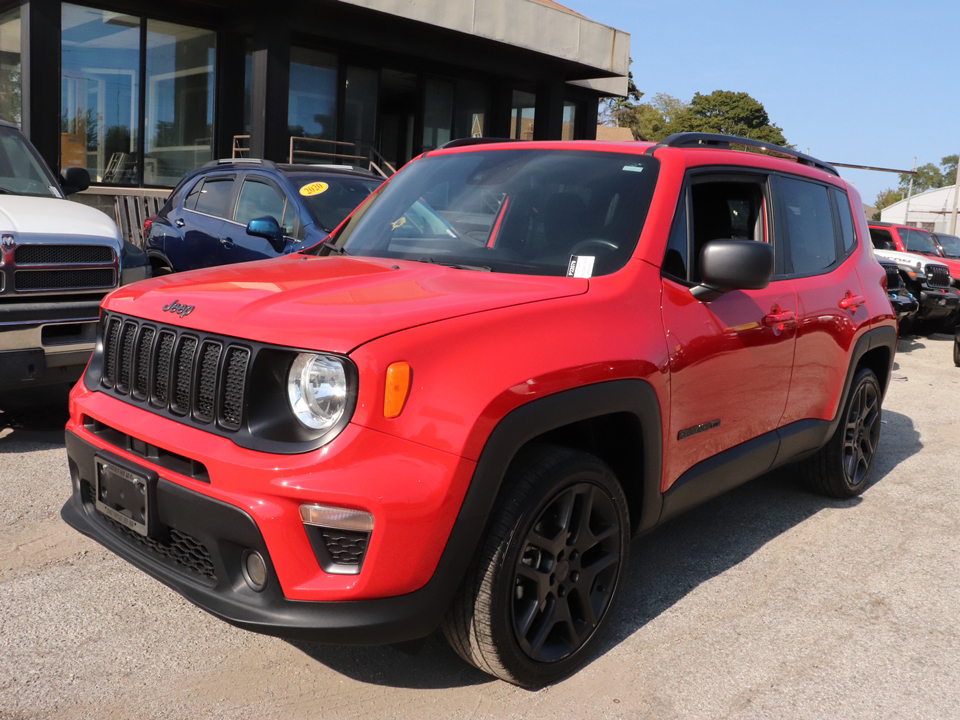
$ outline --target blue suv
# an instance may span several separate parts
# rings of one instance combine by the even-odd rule
[[[302,165],[281,165],[265,160],[234,160],[213,161],[183,178],[149,226],[145,248],[155,275],[274,257],[305,248],[320,242],[382,182],[381,178],[369,172],[346,166]]]

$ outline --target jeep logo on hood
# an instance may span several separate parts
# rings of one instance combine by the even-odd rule
[[[162,307],[163,311],[177,314],[182,318],[190,314],[195,308],[195,306],[181,304],[176,300]]]

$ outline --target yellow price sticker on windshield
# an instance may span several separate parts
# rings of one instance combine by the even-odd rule
[[[299,191],[302,196],[312,196],[320,194],[328,190],[329,186],[326,182],[317,182],[311,183],[304,186]]]

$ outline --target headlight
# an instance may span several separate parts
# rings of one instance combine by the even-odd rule
[[[330,430],[343,416],[347,403],[347,379],[342,360],[336,357],[309,353],[300,353],[295,359],[289,372],[287,386],[290,405],[295,415],[302,424],[309,428],[322,431]]]

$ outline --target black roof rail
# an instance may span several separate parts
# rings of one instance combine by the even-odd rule
[[[277,164],[271,160],[256,158],[222,158],[209,161],[200,167],[204,168],[232,164],[242,164],[261,165],[270,168],[276,168]]]
[[[754,147],[790,157],[795,158],[798,163],[818,168],[839,177],[839,172],[830,164],[795,150],[788,148],[754,139],[720,134],[691,132],[682,132],[671,135],[649,150],[649,154],[658,147],[686,148],[699,146],[730,149],[732,144]]]
[[[515,142],[519,142],[519,139],[505,138],[482,137],[478,138],[461,138],[452,140],[437,148],[438,149],[446,149],[474,145],[496,143]]]

